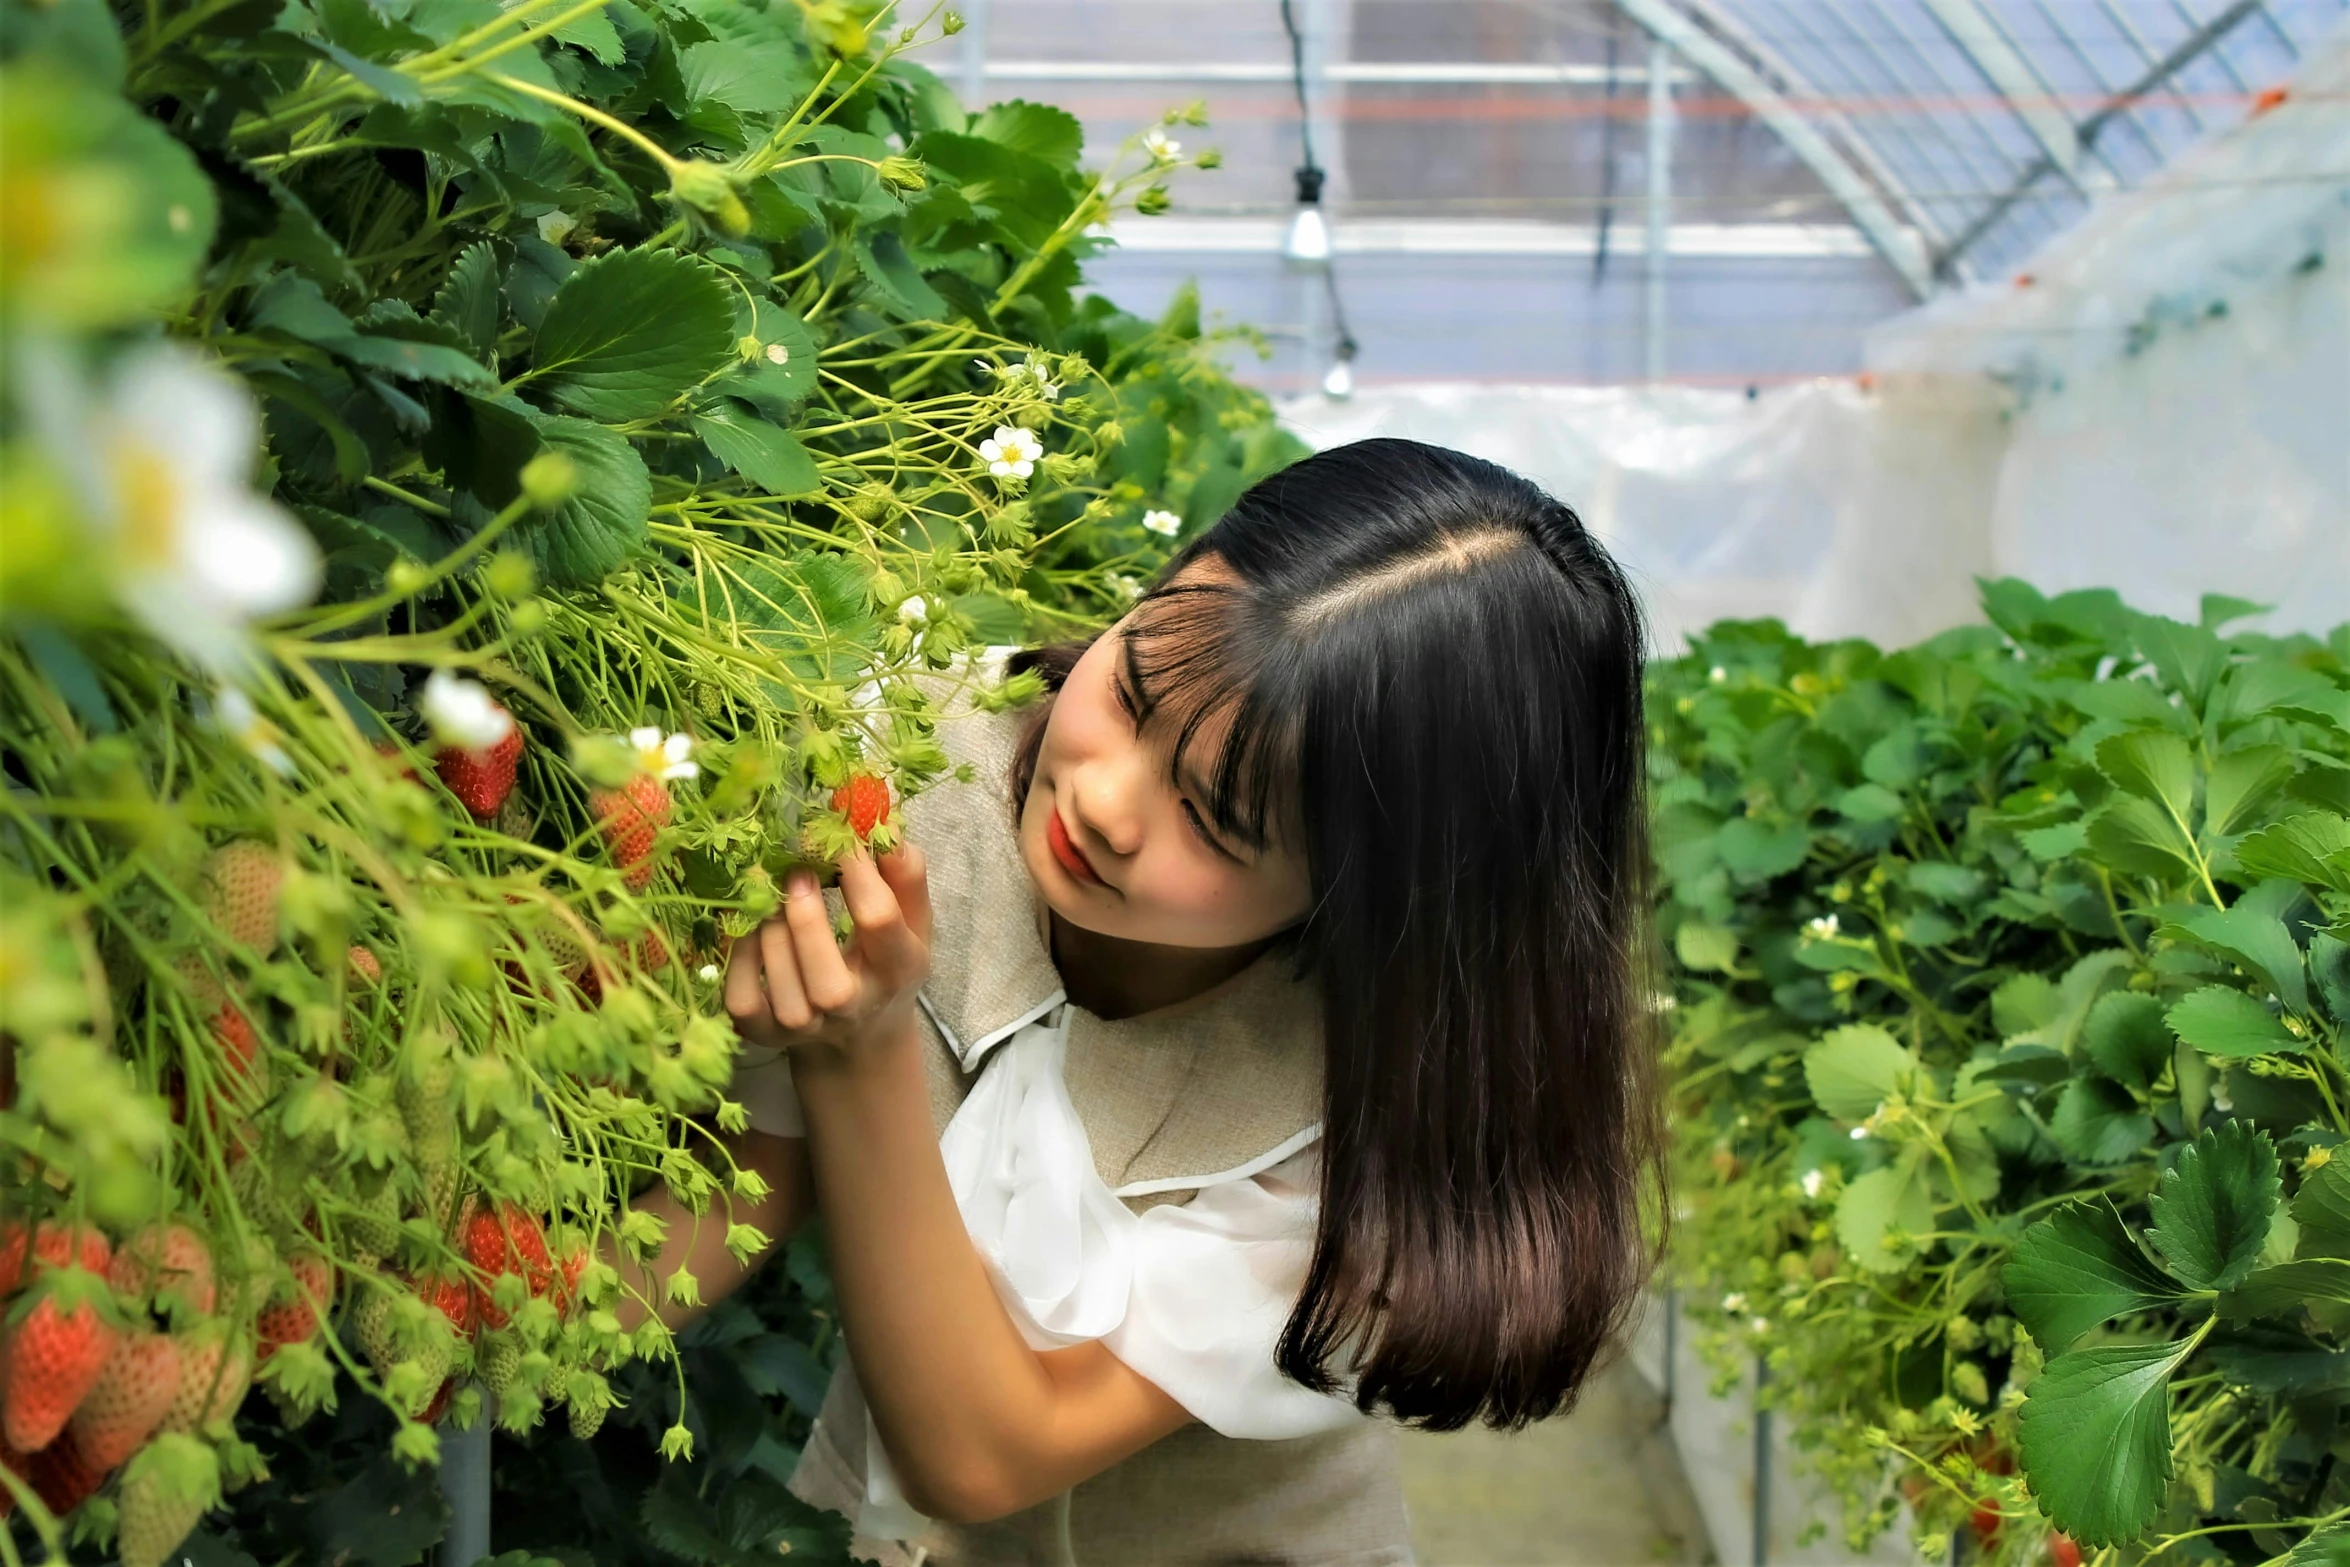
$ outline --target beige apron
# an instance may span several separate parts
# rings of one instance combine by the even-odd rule
[[[858,1534],[854,1554],[890,1567],[965,1567],[1241,1563],[1406,1563],[1412,1560],[1388,1424],[1371,1419],[1339,1431],[1280,1442],[1231,1439],[1195,1422],[1052,1500],[986,1525],[936,1524],[911,1547]],[[1134,1210],[1190,1199],[1201,1187],[1263,1171],[1313,1141],[1321,1108],[1319,1023],[1314,996],[1268,958],[1192,1003],[1116,1023],[1071,1007],[1064,1078],[1103,1180]],[[1025,715],[958,715],[941,724],[940,737],[954,762],[973,764],[973,783],[943,783],[905,806],[907,833],[926,853],[934,915],[933,971],[922,992],[931,1110],[942,1134],[993,1047],[1063,999],[1009,817],[1008,774]],[[865,1409],[846,1367],[834,1382],[791,1485],[798,1496],[855,1519],[864,1491]]]

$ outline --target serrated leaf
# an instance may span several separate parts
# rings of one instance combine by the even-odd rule
[[[2312,1239],[2337,1249],[2350,1245],[2350,1158],[2337,1153],[2325,1165],[2304,1175],[2289,1211],[2303,1233],[2303,1250],[2309,1250]]]
[[[1881,1103],[1919,1070],[1918,1058],[1881,1028],[1871,1024],[1854,1024],[1830,1032],[1804,1054],[1804,1071],[1814,1101],[1823,1112],[1842,1121],[1861,1121],[1874,1113]]]
[[[485,240],[468,247],[459,257],[435,297],[429,317],[455,332],[486,360],[495,348],[500,314],[499,283],[494,248]]]
[[[2282,1559],[2276,1567],[2350,1567],[2350,1522],[2340,1522],[2315,1530],[2298,1543]]]
[[[2018,840],[2029,854],[2042,863],[2058,861],[2080,853],[2087,845],[2087,827],[2085,822],[2076,820],[2043,828],[2027,830],[2018,834]]]
[[[604,12],[596,11],[572,18],[549,34],[555,42],[582,49],[601,64],[608,66],[620,65],[626,58],[626,50],[616,28]]]
[[[2291,1313],[2314,1301],[2350,1306],[2350,1259],[2307,1258],[2260,1269],[2249,1274],[2240,1285],[2221,1294],[2217,1308],[2225,1318],[2237,1322]]]
[[[2195,991],[2171,1007],[2165,1020],[2178,1039],[2208,1054],[2233,1059],[2298,1052],[2305,1047],[2263,1003],[2231,987],[2213,985]]]
[[[2011,1310],[2048,1355],[2062,1354],[2084,1333],[2115,1317],[2144,1310],[2175,1297],[2175,1288],[2138,1250],[2109,1202],[2069,1204],[2029,1229],[2020,1237],[2002,1274]]]
[[[772,497],[789,497],[811,494],[823,488],[819,470],[793,434],[732,403],[720,399],[695,416],[692,427],[719,460]]]
[[[691,45],[680,52],[678,62],[688,99],[714,101],[745,114],[759,115],[785,113],[796,107],[816,81],[805,71],[801,52],[780,44],[764,46],[725,38]]]
[[[2194,1289],[2228,1289],[2242,1280],[2258,1259],[2278,1204],[2281,1183],[2276,1155],[2267,1134],[2237,1119],[2207,1130],[2180,1153],[2177,1164],[2164,1174],[2149,1207],[2152,1219],[2146,1235],[2177,1277]]]
[[[2065,1085],[2049,1118],[2049,1135],[2068,1159],[2082,1165],[2105,1166],[2126,1163],[2152,1140],[2156,1124],[2125,1087],[2102,1076],[2092,1074],[2074,1078]]]
[[[2320,931],[2311,935],[2307,955],[2309,973],[2328,1012],[2337,1023],[2350,1025],[2350,945],[2329,932]]]
[[[1811,848],[1811,836],[1800,822],[1769,824],[1752,817],[1742,816],[1724,823],[1717,835],[1717,847],[1723,861],[1737,880],[1751,884],[1766,881],[1792,870],[1803,863]]]
[[[1908,1266],[1916,1254],[1912,1246],[1896,1243],[1896,1237],[1921,1238],[1933,1229],[1933,1208],[1930,1189],[1919,1160],[1907,1157],[1853,1179],[1839,1199],[1835,1215],[1838,1238],[1856,1265],[1871,1272],[1896,1272]]]
[[[2181,823],[2188,820],[2193,801],[2195,778],[2193,755],[2186,741],[2177,735],[2141,730],[2108,737],[2096,747],[2097,766],[2116,786],[2134,796],[2154,803]]]
[[[890,230],[873,230],[860,234],[854,248],[860,269],[892,314],[906,320],[937,321],[949,315],[945,302],[922,277],[899,235]]]
[[[2220,837],[2243,830],[2287,786],[2297,770],[2292,752],[2280,746],[2258,746],[2227,752],[2214,763],[2206,781],[2204,833],[2209,837]]]
[[[1078,120],[1064,109],[1017,100],[993,104],[971,117],[968,133],[1029,155],[1065,171],[1075,171],[1083,145],[1083,130]]]
[[[604,427],[584,420],[554,417],[536,421],[544,447],[567,455],[577,468],[574,492],[551,515],[525,524],[522,536],[534,555],[542,580],[556,586],[586,586],[597,581],[644,548],[651,501],[651,479],[645,465],[627,441]]]
[[[1836,807],[1839,813],[1855,821],[1874,823],[1899,819],[1907,810],[1906,804],[1899,795],[1879,784],[1864,783],[1846,791],[1838,798]]]
[[[2200,713],[2227,661],[2226,649],[2211,631],[2160,616],[2142,615],[2135,618],[2134,631],[2137,644],[2167,685],[2183,693],[2195,710]]]
[[[2307,1012],[2308,1002],[2300,951],[2280,919],[2241,904],[2228,910],[2198,909],[2163,931],[2175,938],[2183,934],[2195,943],[2235,960],[2295,1012]]]
[[[533,380],[562,406],[590,418],[615,422],[655,417],[733,358],[731,298],[717,271],[705,263],[670,251],[621,250],[581,263],[556,292],[535,340]]]
[[[1684,967],[1700,972],[1729,970],[1735,965],[1739,949],[1736,934],[1726,927],[1698,920],[1687,920],[1680,925],[1674,936],[1675,954]]]
[[[2168,1488],[2173,1468],[2167,1403],[2169,1377],[2187,1354],[2188,1344],[2101,1346],[2056,1357],[2032,1384],[2019,1417],[2019,1447],[2031,1488],[2056,1526],[2085,1546],[2100,1547],[2132,1539],[2152,1521]]]
[[[2148,1089],[2171,1061],[2175,1043],[2164,1022],[2165,1010],[2158,998],[2138,992],[2119,991],[2106,993],[2094,1003],[2083,1025],[2082,1041],[2085,1054],[2100,1071],[2116,1081],[2138,1089]]]
[[[2193,874],[2192,847],[2181,828],[2156,803],[2130,795],[2112,799],[2087,819],[2085,837],[2092,855],[2109,868],[2127,876],[2174,880],[2189,877]]]
[[[2276,877],[2350,893],[2350,821],[2335,813],[2319,811],[2295,815],[2246,836],[2235,847],[2236,862],[2249,874],[2258,877]]]

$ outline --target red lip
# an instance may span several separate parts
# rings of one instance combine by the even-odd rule
[[[1081,882],[1103,885],[1102,879],[1073,842],[1056,808],[1048,814],[1047,833],[1048,845],[1057,862],[1075,879]]]

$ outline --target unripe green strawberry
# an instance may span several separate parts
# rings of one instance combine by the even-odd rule
[[[391,1332],[392,1296],[383,1289],[369,1289],[351,1314],[352,1330],[358,1346],[380,1378],[386,1375],[400,1357]]]
[[[179,1346],[180,1372],[179,1386],[158,1430],[187,1433],[234,1414],[250,1383],[250,1355],[241,1337],[227,1323],[215,1320],[176,1337]]]
[[[165,1567],[207,1510],[201,1500],[189,1500],[164,1490],[159,1475],[151,1470],[127,1476],[117,1493],[117,1551],[121,1567]]]
[[[344,1216],[344,1233],[358,1252],[371,1263],[391,1255],[398,1249],[401,1213],[399,1185],[392,1171],[363,1174],[358,1184],[358,1211]]]
[[[348,948],[347,959],[353,983],[361,988],[370,988],[381,983],[383,975],[381,961],[372,950],[362,945],[354,944]]]
[[[217,1294],[212,1256],[203,1239],[190,1226],[175,1222],[149,1225],[115,1251],[108,1268],[108,1281],[119,1294],[142,1300],[151,1298],[156,1310],[167,1311],[176,1308],[201,1316],[214,1311]]]
[[[639,773],[618,790],[597,790],[589,796],[590,809],[596,815],[614,864],[622,870],[625,884],[633,891],[641,891],[650,882],[654,868],[652,856],[657,832],[668,822],[674,806],[667,785],[657,777]]]
[[[494,1394],[502,1398],[511,1389],[523,1353],[519,1344],[510,1334],[494,1332],[484,1336],[477,1349],[477,1371],[481,1381]]]
[[[577,1439],[584,1441],[592,1439],[600,1429],[608,1412],[608,1407],[600,1402],[584,1404],[573,1400],[568,1406],[568,1423],[571,1434]]]
[[[504,738],[484,750],[469,750],[451,745],[436,752],[433,763],[442,782],[477,821],[487,822],[497,817],[514,786],[520,756],[524,748],[524,734],[520,724],[511,724]]]
[[[253,840],[240,840],[218,847],[204,865],[205,909],[213,924],[231,941],[264,956],[276,949],[279,899],[285,871],[275,849]]]
[[[84,1459],[103,1473],[119,1467],[145,1442],[164,1418],[180,1387],[180,1356],[177,1343],[166,1335],[139,1329],[120,1336],[99,1377],[76,1410],[69,1425],[73,1442]]]
[[[453,1157],[458,1135],[454,1094],[455,1066],[446,1044],[435,1042],[413,1046],[395,1085],[395,1098],[408,1134],[411,1150],[420,1164],[431,1165]]]

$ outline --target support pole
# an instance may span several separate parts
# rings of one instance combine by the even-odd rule
[[[1663,381],[1667,368],[1667,278],[1672,192],[1671,166],[1674,125],[1670,49],[1660,37],[1650,41],[1646,127],[1647,196],[1645,258],[1646,262],[1645,377],[1651,383]]]
[[[990,102],[986,70],[990,44],[990,0],[965,0],[961,8],[966,24],[957,41],[960,46],[959,60],[960,94],[966,110],[977,113]]]
[[[1767,1364],[1758,1354],[1755,1372],[1755,1408],[1753,1447],[1752,1567],[1769,1567],[1772,1432],[1772,1411],[1762,1403],[1769,1379]]]
[[[484,1388],[481,1411],[470,1428],[461,1432],[444,1424],[440,1432],[441,1449],[437,1484],[448,1509],[449,1525],[439,1552],[439,1567],[473,1567],[491,1554],[491,1437],[494,1401]]]

